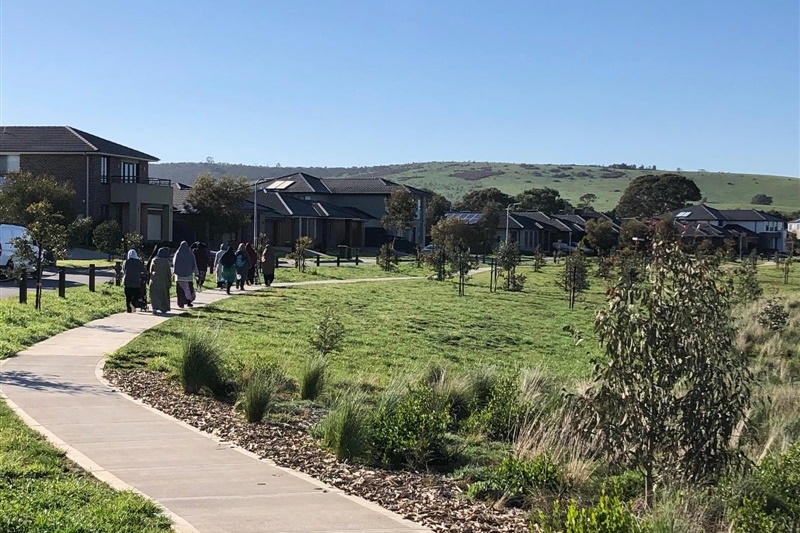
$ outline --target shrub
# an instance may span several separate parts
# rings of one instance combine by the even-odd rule
[[[542,533],[643,533],[651,531],[650,527],[640,524],[635,516],[625,504],[616,496],[612,497],[603,493],[596,505],[588,508],[580,508],[574,500],[563,510],[558,500],[554,505],[553,513],[549,516],[540,511],[538,521]]]
[[[309,360],[302,372],[300,380],[300,395],[302,399],[314,401],[318,398],[324,389],[325,375],[327,366],[327,362],[323,356],[316,356]]]
[[[480,412],[476,413],[476,419],[470,422],[485,432],[487,436],[493,439],[508,441],[513,440],[531,410],[530,406],[521,401],[519,388],[516,376],[506,376],[497,380],[492,388],[485,406]]]
[[[524,496],[535,489],[555,491],[563,485],[564,477],[562,469],[546,455],[541,455],[532,460],[522,460],[509,457],[505,458],[497,468],[490,470],[486,480],[473,483],[469,486],[468,495],[475,498],[487,498],[497,501],[514,504],[521,503]]]
[[[785,328],[786,325],[789,318],[789,314],[779,300],[773,300],[768,301],[761,312],[758,314],[757,320],[760,325],[773,331],[779,331]]]
[[[445,436],[450,420],[448,409],[439,399],[430,387],[417,385],[409,387],[405,394],[398,398],[390,395],[381,403],[376,416],[373,431],[372,449],[377,461],[392,467],[407,465],[413,467],[425,467],[431,462],[445,458]]]
[[[312,347],[318,351],[320,355],[324,357],[338,350],[345,333],[344,327],[337,315],[336,310],[332,307],[328,307],[324,312],[323,316],[318,324],[310,341]]]
[[[384,271],[390,271],[395,269],[397,264],[397,257],[392,243],[384,243],[380,248],[376,260],[377,265]]]
[[[351,393],[339,398],[334,407],[316,429],[325,447],[335,454],[338,460],[351,460],[364,457],[369,450],[370,436],[371,415],[366,403],[366,396],[362,393]]]
[[[251,373],[245,384],[239,401],[237,405],[243,411],[248,422],[253,423],[260,422],[273,406],[278,395],[286,382],[285,377],[275,366],[259,367]]]
[[[223,376],[221,351],[215,340],[207,332],[193,331],[186,336],[178,363],[178,376],[184,392],[190,394],[196,394],[206,389],[216,396],[224,393],[225,383]]]

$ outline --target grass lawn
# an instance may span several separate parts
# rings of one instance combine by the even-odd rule
[[[297,376],[311,351],[308,341],[325,308],[333,306],[347,330],[341,351],[329,358],[332,381],[365,381],[380,386],[388,384],[394,376],[435,361],[449,362],[458,367],[471,367],[484,364],[509,369],[522,365],[540,365],[555,377],[568,379],[586,376],[590,371],[589,357],[600,354],[592,330],[592,317],[602,301],[605,283],[598,279],[572,312],[568,310],[566,300],[554,281],[557,267],[549,266],[541,273],[528,272],[529,280],[524,293],[488,292],[488,274],[478,274],[472,280],[465,297],[458,297],[454,283],[417,280],[349,285],[325,285],[283,288],[244,295],[176,317],[137,338],[111,358],[110,366],[141,366],[151,359],[174,356],[180,351],[182,337],[193,328],[209,328],[214,331],[229,357],[244,360],[260,358],[285,364],[290,375]],[[564,326],[571,326],[585,338],[580,340]]]
[[[67,259],[65,260],[58,260],[56,263],[56,267],[65,267],[69,269],[88,269],[91,264],[93,264],[98,268],[113,268],[117,261],[122,261],[122,259],[117,259],[110,261],[102,259],[84,260],[77,260]]]
[[[171,531],[169,520],[163,516],[154,504],[135,494],[118,492],[79,469],[59,451],[19,420],[4,402],[0,402],[0,511],[0,531],[20,533],[26,532],[117,533],[150,533]]]
[[[30,290],[27,305],[20,305],[15,298],[0,299],[0,359],[9,357],[29,346],[63,331],[82,325],[87,322],[119,312],[123,312],[125,308],[122,288],[98,283],[97,292],[91,294],[87,287],[71,288],[67,290],[65,299],[59,299],[56,291],[44,291],[42,298],[42,311],[36,311],[34,307],[34,293]]]
[[[302,273],[295,268],[283,267],[275,270],[275,282],[312,281],[316,280],[374,278],[412,276],[428,276],[432,272],[427,267],[417,268],[415,262],[403,262],[393,271],[385,271],[373,264],[349,265],[336,266],[322,265],[318,267],[309,261],[306,267],[306,271]]]

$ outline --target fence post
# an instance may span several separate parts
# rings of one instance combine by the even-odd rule
[[[65,298],[66,279],[65,278],[66,272],[66,268],[62,266],[59,269],[58,292],[60,298]]]
[[[360,253],[356,252],[355,257],[355,265],[358,266],[359,262],[359,254]]]
[[[19,281],[19,304],[27,304],[27,275],[24,271],[20,276]]]
[[[340,258],[337,254],[336,261],[336,266],[339,267],[340,265]]]
[[[316,266],[319,267],[320,265],[320,257],[318,254],[316,257]]]
[[[120,261],[116,261],[115,264],[114,268],[115,272],[115,283],[116,287],[121,285],[122,275],[122,265]]]
[[[94,264],[90,264],[89,267],[89,288],[90,292],[95,292],[95,268],[96,268]]]

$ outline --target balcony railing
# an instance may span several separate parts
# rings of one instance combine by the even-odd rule
[[[165,187],[171,187],[172,185],[171,180],[158,178],[144,178],[133,176],[109,176],[105,177],[101,177],[101,183],[139,184],[146,184]]]

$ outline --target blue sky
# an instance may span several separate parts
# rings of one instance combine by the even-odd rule
[[[585,164],[625,162],[675,168],[800,175],[800,16],[797,0],[570,1],[371,0],[353,1],[221,1],[138,0],[134,2],[74,0],[2,0],[2,123],[8,125],[71,125],[156,155],[164,161],[200,161],[211,155],[218,161],[254,164],[343,166],[450,160]]]

